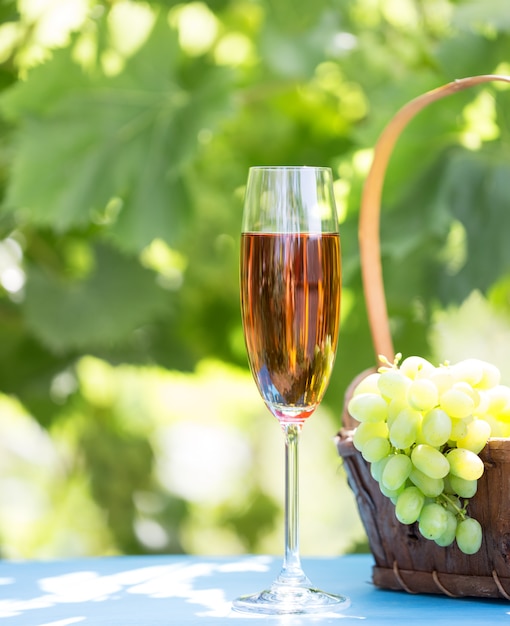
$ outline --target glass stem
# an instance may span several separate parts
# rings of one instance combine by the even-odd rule
[[[288,423],[283,425],[285,440],[285,550],[283,566],[276,583],[288,586],[308,586],[310,582],[304,573],[301,566],[299,548],[299,474],[298,467],[300,434],[302,429],[302,423]]]

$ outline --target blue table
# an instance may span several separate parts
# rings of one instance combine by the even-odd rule
[[[510,603],[495,600],[451,599],[441,596],[418,596],[376,589],[371,583],[372,556],[368,555],[350,555],[337,558],[303,559],[304,568],[314,584],[327,590],[348,595],[352,605],[339,615],[331,614],[316,616],[249,617],[230,611],[230,601],[243,593],[261,590],[278,573],[281,562],[278,558],[258,556],[219,558],[186,556],[111,557],[42,562],[0,562],[0,626],[68,626],[76,624],[87,626],[141,626],[201,624],[215,626],[239,623],[248,619],[287,626],[298,626],[304,624],[334,624],[364,626],[393,624],[418,625],[463,625],[510,624]]]

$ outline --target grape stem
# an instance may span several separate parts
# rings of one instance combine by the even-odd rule
[[[402,357],[402,352],[395,355],[393,363],[389,361],[389,359],[384,355],[378,355],[378,359],[383,365],[377,369],[379,373],[381,373],[393,369],[398,369],[398,365]]]
[[[450,506],[455,510],[457,515],[463,520],[466,519],[466,512],[467,500],[464,501],[464,507],[460,508],[452,498],[446,493],[441,493],[437,498],[438,503],[445,503]]]

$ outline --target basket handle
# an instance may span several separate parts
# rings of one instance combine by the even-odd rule
[[[393,149],[400,134],[415,115],[431,103],[450,95],[485,82],[500,81],[510,83],[510,76],[500,75],[480,75],[456,80],[416,97],[401,108],[384,128],[375,146],[373,160],[363,188],[361,200],[359,224],[359,239],[363,287],[368,315],[368,319],[376,358],[379,363],[379,355],[383,355],[392,362],[394,358],[394,349],[390,331],[386,300],[384,290],[380,249],[380,209],[384,177]]]

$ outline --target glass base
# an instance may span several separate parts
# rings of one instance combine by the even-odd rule
[[[275,584],[269,589],[250,595],[243,596],[235,600],[232,605],[234,610],[246,613],[272,615],[297,614],[312,614],[323,613],[341,610],[350,606],[350,600],[346,597],[332,594],[310,587],[292,587]]]

